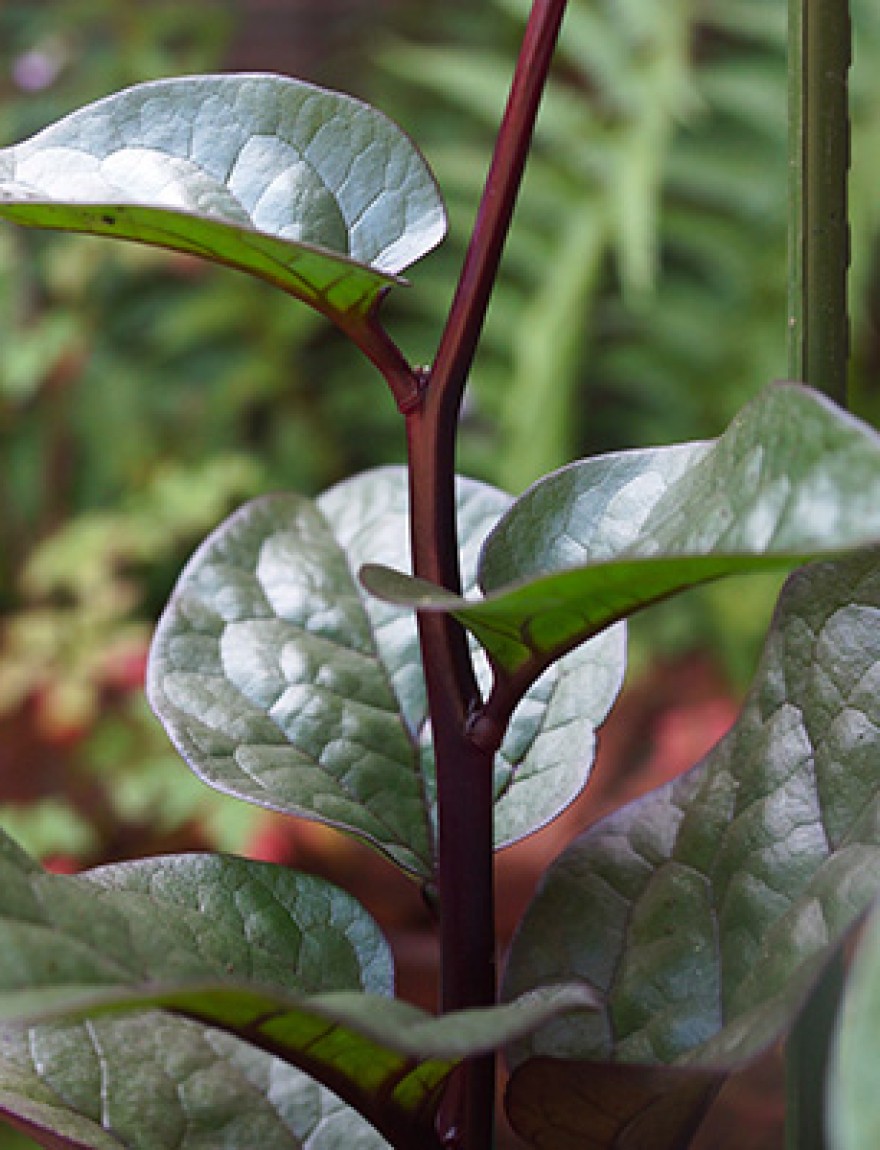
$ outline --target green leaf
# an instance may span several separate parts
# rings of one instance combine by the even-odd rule
[[[143,1068],[119,1060],[119,1028],[94,1029],[109,1015],[163,1007],[225,1031],[296,1066],[332,1090],[394,1141],[395,1131],[419,1132],[427,1147],[442,1087],[458,1060],[505,1043],[564,1011],[592,1009],[592,995],[581,987],[550,988],[503,1007],[435,1018],[389,997],[392,959],[375,925],[351,897],[319,879],[274,866],[218,856],[183,856],[109,866],[71,878],[46,874],[4,836],[0,840],[0,1017],[7,1046],[0,1053],[14,1063],[0,1105],[17,1112],[10,1098],[19,1097],[28,1121],[46,1118],[45,1099],[32,1072],[45,1084],[54,1074],[75,1080],[58,1093],[76,1114],[113,1129],[101,1116],[109,1108],[151,1102],[158,1054],[170,1065],[187,1063],[190,1038],[204,1045],[208,1031],[177,1030],[157,1015],[147,1028],[165,1034],[161,1047],[148,1035]],[[38,1026],[23,1048],[19,1027],[87,1019],[77,1038],[60,1031],[66,1052],[53,1053],[59,1031]],[[68,1065],[74,1042],[84,1042],[80,1063],[73,1072]],[[101,1105],[97,1116],[77,1095],[80,1088]],[[152,1128],[153,1146],[177,1144]]]
[[[430,733],[415,619],[409,610],[364,595],[353,574],[366,560],[406,563],[409,550],[406,470],[386,467],[337,485],[314,502],[294,495],[262,498],[240,510],[206,541],[185,570],[155,636],[148,678],[150,699],[180,751],[198,775],[217,788],[259,804],[326,822],[365,838],[405,870],[425,880],[433,876],[435,799]],[[517,712],[496,764],[496,842],[501,846],[547,821],[579,791],[593,758],[594,733],[619,689],[623,668],[623,634],[618,629],[538,681]],[[478,546],[509,502],[502,492],[462,479],[458,491],[465,586],[474,584]]]
[[[384,115],[355,99],[281,76],[244,74],[169,79],[138,85],[82,108],[24,142],[0,151],[0,216],[25,225],[117,236],[194,254],[243,270],[277,285],[333,317],[370,310],[400,272],[440,242],[445,232],[445,214],[433,178],[412,142]]]
[[[829,1145],[835,1150],[855,1150],[880,1144],[880,1100],[877,1087],[877,1059],[880,1030],[880,914],[875,908],[865,925],[848,978],[838,1025],[828,1085]]]
[[[90,1150],[147,1150],[257,1147],[261,1150],[327,1150],[338,1145],[362,1150],[385,1150],[389,1143],[357,1113],[324,1088],[294,1068],[226,1034],[183,1019],[157,1012],[121,1018],[102,1018],[83,1023],[0,1028],[0,1108],[44,1146]]]
[[[497,1049],[561,1014],[591,1010],[595,1000],[584,987],[544,988],[513,1003],[434,1017],[397,999],[339,992],[296,1001],[291,996],[231,987],[190,987],[180,990],[148,986],[108,991],[61,988],[41,1001],[25,992],[0,998],[0,1014],[31,1029],[29,1044],[43,1080],[52,1069],[52,1052],[41,1048],[32,1033],[47,1033],[52,1043],[54,1030],[38,1023],[44,1019],[85,1019],[85,1030],[67,1041],[93,1048],[106,1060],[108,1071],[126,1083],[119,1101],[151,1100],[154,1070],[147,1050],[146,1074],[130,1071],[119,1056],[126,1044],[112,1037],[113,1050],[94,1038],[95,1027],[113,1024],[97,1033],[111,1036],[124,1028],[124,1016],[136,1012],[142,1028],[147,1007],[165,1007],[188,1019],[225,1032],[303,1072],[359,1114],[393,1144],[435,1148],[434,1126],[445,1083],[462,1059]],[[149,1025],[162,1031],[162,1058],[185,1060],[184,1048],[193,1032],[155,1013]],[[0,1034],[16,1045],[15,1028],[0,1026]],[[117,1101],[105,1089],[105,1104]],[[274,1076],[290,1078],[280,1067]],[[83,1114],[83,1103],[78,1101],[73,1108]],[[202,1042],[210,1032],[201,1030]],[[66,1070],[61,1059],[58,1072]]]
[[[359,989],[386,995],[392,988],[392,960],[377,927],[351,896],[314,877],[263,864],[217,856],[189,855],[102,868],[73,878],[48,875],[6,837],[0,835],[0,1018],[0,1108],[13,1114],[33,1132],[52,1131],[78,1145],[97,1147],[184,1145],[181,1131],[193,1126],[187,1137],[250,1120],[266,1131],[266,1147],[290,1147],[289,1124],[276,1116],[273,1092],[311,1095],[298,1121],[304,1135],[310,1118],[342,1105],[303,1076],[278,1066],[267,1079],[267,1097],[260,1097],[227,1052],[233,1049],[222,1036],[156,1015],[148,1022],[88,1022],[74,1029],[43,1026],[29,1028],[9,1026],[9,1021],[63,1014],[103,998],[150,1002],[162,986],[173,986],[181,1001],[201,997],[206,983],[231,1006],[239,995],[260,993],[266,997]],[[236,1061],[257,1071],[271,1061],[243,1047]],[[364,1125],[353,1113],[347,1121]]]
[[[794,384],[773,385],[744,409],[718,441],[601,457],[566,467],[537,484],[516,502],[487,541],[479,571],[485,599],[467,603],[408,577],[370,567],[362,576],[373,594],[420,609],[451,612],[471,630],[504,674],[521,674],[540,668],[608,625],[674,593],[725,575],[783,566],[861,546],[880,538],[880,438],[871,428],[835,408],[825,397]]]
[[[223,856],[193,854],[107,866],[71,878],[48,874],[4,835],[0,835],[0,1000],[12,992],[49,992],[58,987],[116,988],[161,980],[179,985],[242,981],[259,988],[299,994],[355,989],[377,994],[391,994],[393,983],[391,954],[377,926],[353,897],[320,879],[275,866]]]
[[[548,1028],[512,1052],[517,1063],[543,1055],[573,1063],[569,1084],[546,1104],[557,1120],[578,1105],[575,1083],[591,1073],[593,1063],[613,1061],[648,1067],[671,1064],[720,1074],[750,1058],[787,1031],[829,959],[880,887],[880,779],[877,772],[880,720],[880,555],[873,551],[806,569],[793,577],[784,591],[755,682],[736,726],[699,766],[671,784],[602,821],[575,842],[548,871],[513,943],[504,994],[517,995],[542,984],[580,979],[600,995],[605,1007],[598,1014]],[[527,1073],[511,1086],[512,1109],[527,1105]]]
[[[29,1026],[46,1018],[86,1019],[90,1029],[109,1015],[129,1014],[153,1007],[170,1009],[191,1020],[223,1030],[303,1071],[343,1100],[394,1144],[402,1134],[409,1145],[432,1146],[435,1117],[446,1081],[461,1059],[493,1050],[564,1013],[593,1009],[593,995],[581,986],[545,988],[518,1001],[479,1011],[466,1011],[435,1018],[402,1001],[360,993],[334,993],[297,1000],[292,996],[251,990],[245,987],[209,985],[175,989],[152,984],[115,991],[60,987],[54,992],[0,994],[0,1017]],[[150,1095],[150,1082],[126,1074],[126,1093]],[[165,1057],[173,1054],[174,1031],[165,1040]]]

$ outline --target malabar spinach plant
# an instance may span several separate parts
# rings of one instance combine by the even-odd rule
[[[457,292],[432,365],[411,366],[383,326],[381,304],[404,270],[443,238],[445,213],[434,181],[411,141],[377,111],[350,98],[272,75],[214,75],[148,83],[111,96],[0,152],[0,215],[19,223],[131,239],[201,256],[257,276],[330,317],[372,361],[387,382],[406,429],[409,464],[349,478],[315,500],[279,493],[249,503],[209,536],[185,569],[155,635],[147,684],[152,704],[187,763],[210,785],[252,803],[331,824],[368,842],[421,885],[437,916],[442,954],[441,1011],[432,1017],[393,997],[393,961],[377,926],[348,894],[316,878],[229,856],[189,855],[105,866],[71,878],[48,874],[5,837],[0,842],[0,1112],[46,1147],[398,1148],[484,1150],[492,1144],[496,1051],[507,1051],[506,1110],[518,1134],[536,1148],[687,1146],[727,1077],[775,1044],[787,1042],[791,1146],[865,1147],[877,1129],[876,1046],[880,959],[876,925],[866,934],[835,1030],[845,951],[880,884],[880,628],[880,437],[801,382],[774,384],[756,397],[717,440],[588,458],[543,478],[519,499],[453,474],[457,420],[565,6],[564,0],[535,0]],[[551,820],[586,784],[599,727],[622,683],[626,616],[688,587],[736,573],[816,560],[784,588],[752,689],[733,731],[691,772],[588,830],[550,867],[513,943],[497,994],[491,856]],[[812,74],[845,95],[846,35],[819,38],[834,57],[811,62],[819,22],[846,6],[793,2],[792,377],[839,390],[842,249],[836,173],[845,168],[845,149],[827,150],[846,109],[817,129]]]

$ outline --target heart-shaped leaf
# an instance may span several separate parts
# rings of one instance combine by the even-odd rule
[[[117,1074],[123,1105],[142,1091],[148,1100],[156,1052],[140,1074],[120,1066],[89,1028],[108,1015],[162,1007],[227,1032],[298,1067],[331,1089],[393,1141],[401,1130],[428,1147],[442,1087],[458,1060],[500,1046],[562,1012],[592,1008],[592,996],[583,988],[549,988],[502,1007],[435,1018],[389,997],[392,961],[376,926],[352,898],[321,880],[269,865],[222,857],[192,855],[105,867],[73,878],[46,874],[3,836],[0,840],[0,1017],[18,1068],[8,1088],[38,1104],[40,1093],[22,1061],[20,1038],[7,1025],[88,1018],[86,1047],[105,1063],[94,1084],[101,1085],[102,1107],[116,1102],[107,1078]],[[32,1036],[28,1043],[32,1067],[44,1081],[51,1057]],[[163,1058],[172,1061],[176,1030],[167,1032]],[[95,1115],[65,1099],[82,1118]],[[105,1040],[117,1047],[112,1027]],[[36,1118],[29,1103],[23,1117]],[[183,1030],[184,1046],[193,1031]]]
[[[565,468],[536,484],[515,504],[487,540],[478,575],[487,597],[470,603],[402,575],[370,567],[361,577],[374,594],[423,610],[450,611],[472,631],[504,675],[527,675],[613,622],[683,589],[730,574],[783,566],[867,544],[880,539],[880,435],[832,405],[825,397],[796,385],[773,385],[743,410],[720,439],[710,444],[695,444],[595,458]]]
[[[436,245],[445,233],[445,214],[433,178],[412,142],[385,115],[353,98],[280,76],[247,74],[188,77],[141,84],[80,109],[25,142],[0,151],[0,216],[27,225],[117,236],[194,254],[243,270],[279,286],[334,318],[369,311],[397,274]]]
[[[512,996],[544,983],[581,979],[604,999],[602,1012],[548,1028],[513,1052],[524,1073],[511,1084],[512,1111],[528,1106],[529,1059],[544,1055],[574,1063],[547,1106],[549,1128],[579,1106],[577,1080],[587,1081],[596,1062],[616,1061],[651,1067],[673,1064],[719,1073],[749,1058],[787,1030],[830,955],[880,888],[880,690],[880,556],[873,551],[806,569],[792,578],[783,594],[754,685],[736,727],[696,769],[605,820],[580,837],[550,868],[513,944],[504,990]],[[657,1150],[680,1144],[655,1142]]]
[[[187,567],[155,635],[147,684],[153,706],[191,767],[212,786],[256,803],[327,822],[367,839],[408,872],[428,880],[434,869],[434,779],[426,701],[415,620],[409,610],[365,596],[353,574],[368,559],[402,564],[408,556],[408,501],[405,469],[386,467],[345,482],[313,501],[292,495],[263,498],[242,509],[208,539]],[[592,762],[594,733],[619,689],[624,664],[623,633],[617,629],[575,655],[536,684],[519,709],[496,762],[496,842],[501,845],[544,823],[577,794]],[[479,545],[509,501],[501,492],[474,482],[460,481],[457,495],[466,586],[473,585]]]

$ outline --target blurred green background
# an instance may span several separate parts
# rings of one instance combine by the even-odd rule
[[[239,501],[275,487],[314,493],[353,471],[403,458],[400,419],[371,367],[316,315],[243,276],[144,248],[1,227],[0,235],[0,822],[59,870],[187,845],[247,851],[258,831],[255,811],[207,792],[179,763],[141,699],[143,664],[152,624],[192,546]],[[715,435],[748,397],[785,372],[786,0],[571,0],[558,60],[463,418],[459,469],[515,491],[576,455]],[[387,324],[413,362],[430,362],[455,282],[527,10],[528,0],[213,0],[118,2],[110,0],[8,0],[0,9],[0,146],[14,142],[75,107],[130,83],[172,74],[221,69],[283,71],[354,92],[380,105],[420,142],[448,199],[451,237],[387,304]],[[853,407],[873,423],[880,414],[880,278],[877,261],[880,118],[880,10],[873,0],[854,0],[852,219]],[[747,680],[779,581],[762,579],[711,588],[649,615],[634,626],[634,667],[699,650],[737,692]]]

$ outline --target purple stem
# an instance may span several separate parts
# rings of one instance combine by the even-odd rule
[[[455,444],[461,400],[494,286],[567,0],[534,0],[471,240],[438,352],[419,405],[407,415],[409,451],[413,568],[416,575],[460,594],[461,586],[454,481]],[[425,613],[418,620],[434,739],[438,796],[438,871],[442,965],[440,1009],[444,1012],[491,1005],[496,998],[493,869],[493,766],[495,745],[471,738],[471,720],[481,702],[463,628],[449,616]],[[494,1057],[486,1056],[467,1063],[449,1093],[441,1115],[445,1145],[463,1150],[488,1150],[492,1143],[495,1082]]]

